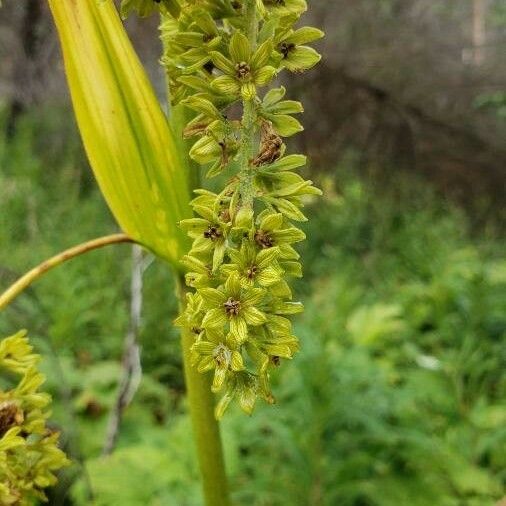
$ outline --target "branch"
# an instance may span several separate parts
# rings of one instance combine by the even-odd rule
[[[89,241],[66,250],[45,261],[25,274],[0,295],[0,311],[2,310],[35,281],[51,269],[71,259],[96,249],[106,246],[114,244],[130,242],[136,242],[125,234],[114,234]]]
[[[117,439],[124,411],[131,401],[140,384],[142,372],[140,357],[140,349],[137,339],[141,322],[142,304],[142,276],[146,266],[142,254],[142,250],[138,245],[134,245],[132,249],[131,307],[131,314],[130,327],[125,339],[124,345],[123,368],[122,376],[115,404],[110,416],[105,444],[102,453],[103,457],[109,455],[113,452]]]

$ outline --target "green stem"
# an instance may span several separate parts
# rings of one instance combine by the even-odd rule
[[[200,373],[190,364],[190,355],[191,347],[195,341],[195,335],[188,329],[182,329],[181,334],[185,377],[189,410],[192,423],[196,447],[201,475],[206,506],[226,506],[230,505],[219,426],[214,416],[214,401],[209,376]],[[184,302],[186,298],[187,289],[183,278],[177,280],[177,292],[181,307],[180,312],[184,311]]]
[[[245,207],[253,207],[254,192],[253,183],[254,174],[252,169],[251,162],[254,156],[255,126],[257,120],[255,102],[254,100],[243,100],[243,115],[242,120],[241,143],[239,155],[240,159],[240,171],[239,175],[240,183],[239,190],[241,195],[242,205]],[[253,51],[256,47],[258,32],[258,24],[256,8],[256,0],[246,0],[244,7],[244,14],[246,21],[246,35]]]

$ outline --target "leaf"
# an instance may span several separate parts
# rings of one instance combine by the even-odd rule
[[[169,126],[140,62],[129,40],[112,1],[80,0],[48,0],[57,27],[62,47],[67,77],[78,125],[89,160],[101,190],[112,212],[124,232],[161,257],[176,265],[186,249],[186,237],[176,224],[190,215],[188,177]]]

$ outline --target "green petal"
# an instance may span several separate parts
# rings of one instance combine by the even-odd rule
[[[297,46],[315,41],[320,39],[324,37],[324,32],[316,28],[312,27],[301,27],[283,41],[288,44],[293,44]]]
[[[271,40],[268,40],[261,44],[255,52],[252,57],[251,62],[251,66],[253,69],[257,69],[266,65],[270,58],[271,54],[273,50],[273,44]]]
[[[198,291],[202,297],[204,306],[207,309],[211,309],[216,307],[220,307],[223,305],[227,298],[223,292],[219,290],[212,288],[203,288]]]
[[[251,306],[244,309],[242,313],[247,324],[254,326],[258,326],[261,325],[267,321],[265,314],[259,310],[255,307]]]
[[[304,130],[304,129],[300,122],[293,117],[288,115],[282,114],[274,114],[276,115],[269,116],[274,128],[279,135],[283,137],[289,137],[298,133]]]
[[[221,240],[215,243],[215,245],[213,255],[213,273],[215,273],[223,262],[224,257],[226,250],[226,245],[224,240]]]
[[[275,269],[274,267],[268,267],[262,270],[256,277],[256,281],[262,286],[269,286],[279,281],[281,277],[283,271],[279,269]],[[265,251],[271,251],[270,250],[263,250]]]
[[[247,340],[248,336],[248,332],[247,325],[245,319],[240,316],[235,316],[230,319],[230,332],[232,336],[233,341],[239,345],[243,344]]]
[[[231,38],[229,46],[229,50],[231,58],[236,63],[249,62],[251,55],[251,46],[247,37],[239,31],[235,31]]]
[[[211,51],[210,55],[213,63],[217,68],[228,74],[234,75],[235,71],[235,66],[233,62],[217,51]]]
[[[223,308],[215,308],[207,311],[203,319],[202,324],[203,327],[219,327],[223,326],[227,323],[227,319],[226,314]]]
[[[241,88],[239,82],[235,79],[227,75],[223,75],[225,76],[220,76],[216,78],[212,81],[211,86],[219,92],[227,95],[231,95],[235,96],[240,92]]]
[[[225,286],[225,291],[226,295],[234,297],[239,298],[241,290],[241,286],[240,279],[237,273],[233,272],[226,281]]]
[[[214,375],[211,389],[215,393],[220,391],[224,383],[226,377],[227,369],[226,367],[217,367],[216,366]]]
[[[276,73],[276,68],[269,66],[263,66],[254,72],[254,77],[255,83],[259,86],[263,86],[267,84],[275,77]]]
[[[252,82],[247,82],[249,83],[244,83],[241,87],[241,95],[244,100],[249,101],[253,100],[256,96],[256,87],[254,83]]]
[[[298,46],[295,50],[290,52],[287,58],[283,60],[283,65],[289,70],[293,72],[298,72],[309,69],[316,65],[321,59],[321,55],[316,51],[312,48],[305,46]]]
[[[256,264],[260,269],[264,269],[274,262],[280,253],[279,248],[274,247],[272,248],[266,249],[259,252],[256,257]]]
[[[273,106],[280,101],[286,95],[286,90],[283,86],[279,88],[275,88],[267,92],[263,99],[262,104],[264,109],[268,109]]]
[[[243,358],[240,352],[236,351],[232,352],[231,367],[232,370],[237,372],[238,371],[244,370],[245,366],[244,365]]]
[[[261,222],[260,229],[264,231],[268,231],[268,232],[279,229],[283,223],[283,216],[280,212],[275,214],[271,214],[265,217]]]
[[[204,373],[211,370],[215,367],[215,363],[213,357],[211,356],[207,356],[202,358],[198,364],[197,369],[199,373]]]
[[[243,298],[244,303],[250,306],[255,306],[259,304],[263,299],[265,295],[266,291],[261,288],[249,288],[245,290],[245,294]]]

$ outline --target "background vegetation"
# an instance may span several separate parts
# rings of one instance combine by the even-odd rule
[[[276,377],[277,407],[260,406],[251,419],[234,410],[226,419],[223,430],[236,504],[253,505],[491,505],[503,495],[506,478],[506,354],[504,329],[506,264],[501,256],[503,244],[495,221],[471,231],[466,215],[414,176],[397,177],[388,184],[371,183],[344,164],[318,181],[325,190],[325,202],[313,208],[304,255],[307,272],[298,289],[307,303],[307,311],[298,319],[297,329],[304,345],[299,357]],[[144,275],[144,312],[140,336],[144,376],[138,393],[125,414],[116,451],[111,457],[101,458],[109,413],[115,400],[121,369],[120,361],[129,315],[130,246],[121,246],[79,258],[48,275],[0,316],[0,334],[28,326],[39,350],[46,356],[44,367],[55,402],[53,422],[63,430],[66,447],[76,464],[64,474],[51,504],[89,504],[91,494],[99,505],[200,505],[198,481],[186,416],[177,333],[169,324],[177,311],[169,269],[159,263],[150,264]],[[115,226],[91,178],[67,112],[41,107],[20,118],[14,138],[1,137],[0,265],[2,286],[46,255],[87,238],[112,231]]]
[[[261,506],[491,506],[506,498],[506,267],[504,253],[505,111],[506,69],[504,62],[506,15],[502,0],[437,1],[429,0],[312,0],[312,24],[325,27],[328,36],[322,47],[326,64],[292,91],[304,100],[306,133],[299,140],[313,161],[307,172],[325,192],[325,198],[309,208],[308,241],[304,247],[305,278],[296,287],[308,309],[295,324],[304,348],[275,378],[276,407],[259,406],[251,419],[232,409],[222,424],[234,504]],[[53,420],[74,463],[52,492],[50,504],[113,506],[201,506],[200,489],[185,404],[178,335],[170,323],[177,313],[173,281],[165,264],[146,262],[143,293],[144,312],[139,334],[143,373],[141,384],[123,419],[117,446],[111,457],[102,457],[109,415],[116,400],[125,337],[129,327],[131,248],[126,245],[91,253],[53,271],[0,315],[0,337],[27,326],[38,350],[45,355],[44,369],[55,401]],[[70,245],[117,230],[87,166],[68,106],[52,26],[41,0],[6,1],[0,18],[0,290],[34,264]],[[155,66],[161,48],[152,39],[157,21],[130,22],[129,28],[159,90],[164,88]],[[479,3],[486,8],[480,25],[475,8]],[[476,26],[485,29],[485,42],[479,42]]]

